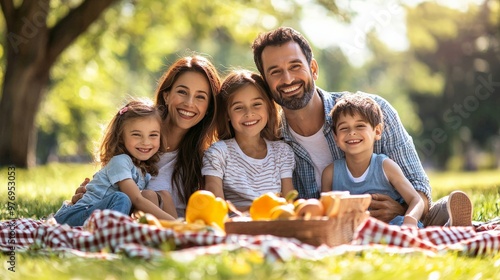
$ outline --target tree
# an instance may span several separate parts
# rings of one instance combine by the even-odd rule
[[[415,143],[424,160],[432,159],[438,168],[474,169],[482,167],[495,167],[491,160],[487,160],[483,163],[479,162],[475,151],[479,146],[487,148],[498,140],[498,132],[500,128],[500,119],[494,116],[498,115],[500,70],[500,53],[498,47],[500,43],[499,15],[500,11],[498,2],[487,0],[480,6],[470,6],[468,11],[463,12],[440,6],[434,3],[423,3],[409,10],[407,27],[414,60],[409,66],[407,78],[411,97],[417,105],[419,115],[423,123],[423,130]],[[492,150],[486,154],[493,154]]]
[[[269,29],[270,24],[298,26],[301,5],[293,1],[278,3],[242,0],[223,1],[181,0],[174,1],[154,0],[104,0],[53,0],[29,1],[0,0],[0,4],[6,21],[6,26],[0,26],[5,35],[3,43],[6,55],[0,51],[0,57],[5,58],[6,64],[3,87],[0,103],[0,165],[13,164],[23,167],[46,161],[49,154],[54,155],[88,157],[91,152],[92,140],[97,140],[95,126],[89,134],[89,127],[107,119],[104,115],[125,95],[151,94],[159,74],[185,50],[191,50],[209,54],[217,65],[227,65],[218,70],[226,70],[232,66],[253,67],[249,45],[258,32]],[[334,14],[339,13],[332,1],[318,1],[318,5],[323,5]],[[105,17],[98,18],[114,1],[118,4],[106,11]],[[89,68],[95,77],[83,77]],[[90,103],[88,96],[99,96]],[[35,148],[38,141],[38,153],[35,161]]]
[[[49,81],[49,72],[52,66],[62,52],[96,20],[107,7],[117,0],[83,1],[77,6],[69,10],[68,13],[50,27],[48,23],[48,16],[51,11],[50,0],[24,1],[16,7],[13,0],[0,0],[0,3],[6,23],[6,68],[4,76],[3,91],[0,102],[0,161],[0,165],[12,164],[22,167],[33,166],[35,162],[34,151],[36,140],[33,131],[35,116]]]

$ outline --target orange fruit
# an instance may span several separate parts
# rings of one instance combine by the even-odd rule
[[[270,192],[262,195],[255,199],[252,203],[249,210],[250,215],[253,220],[265,220],[271,218],[271,209],[277,206],[286,204],[285,198],[279,197],[275,193]]]

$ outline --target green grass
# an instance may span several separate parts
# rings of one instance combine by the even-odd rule
[[[478,257],[470,257],[450,252],[431,257],[419,253],[402,255],[379,252],[348,253],[315,261],[297,259],[284,262],[269,262],[264,260],[260,253],[244,250],[214,255],[198,257],[191,260],[180,260],[167,253],[165,258],[149,261],[124,257],[114,260],[85,259],[76,257],[63,256],[56,253],[42,254],[31,251],[23,253],[16,251],[16,272],[8,271],[8,255],[1,255],[0,260],[5,268],[0,270],[0,279],[188,279],[372,279],[500,279],[500,254]],[[28,170],[16,169],[14,202],[18,205],[13,213],[15,217],[43,218],[57,210],[64,199],[70,199],[76,188],[85,177],[91,177],[97,169],[91,164],[52,164]],[[433,192],[433,200],[448,195],[452,190],[459,189],[469,194],[474,206],[474,220],[484,221],[500,216],[500,172],[496,170],[470,173],[429,173]],[[5,187],[0,192],[0,219],[9,219],[13,217],[8,210],[8,176],[6,167],[0,170],[0,185]]]
[[[64,200],[69,200],[85,177],[91,178],[94,173],[99,169],[93,164],[64,164],[59,163],[36,167],[30,170],[15,168],[15,178],[12,178],[15,185],[15,193],[14,197],[17,208],[14,214],[16,217],[33,218],[42,218],[56,212],[59,208]],[[9,182],[8,169],[3,167],[0,171],[0,186],[6,186]],[[8,189],[5,187],[0,190],[0,201],[1,205],[6,205],[8,201]],[[9,214],[6,207],[0,208],[0,219],[7,219],[12,218]]]
[[[360,254],[349,253],[336,257],[326,258],[318,261],[300,260],[291,260],[287,262],[264,262],[257,253],[246,251],[226,252],[217,255],[203,256],[189,262],[176,260],[168,257],[153,261],[126,258],[112,261],[92,259],[34,256],[18,253],[16,273],[0,269],[0,279],[164,279],[270,279],[378,279],[382,280],[393,279],[500,279],[500,254],[492,257],[472,258],[459,256],[451,253],[430,257],[418,254],[414,255],[399,255],[377,252],[368,252]]]

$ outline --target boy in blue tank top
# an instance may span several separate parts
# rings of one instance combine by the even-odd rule
[[[335,142],[345,154],[344,158],[335,161],[324,169],[322,176],[322,192],[335,191],[348,191],[352,194],[370,194],[375,193],[386,194],[396,201],[407,204],[408,208],[404,216],[397,216],[388,223],[394,225],[402,225],[422,228],[424,224],[420,222],[424,209],[424,202],[417,192],[403,173],[400,167],[392,160],[383,154],[374,154],[374,146],[377,141],[381,141],[383,126],[383,117],[380,106],[364,93],[347,93],[337,101],[331,112],[333,130]]]

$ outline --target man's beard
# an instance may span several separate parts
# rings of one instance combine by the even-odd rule
[[[275,98],[276,103],[283,107],[283,108],[291,110],[296,110],[304,108],[312,98],[314,91],[315,88],[313,84],[309,82],[305,84],[304,88],[304,92],[302,97],[298,97],[294,96],[286,99],[282,97],[280,91],[275,92],[274,96]]]

